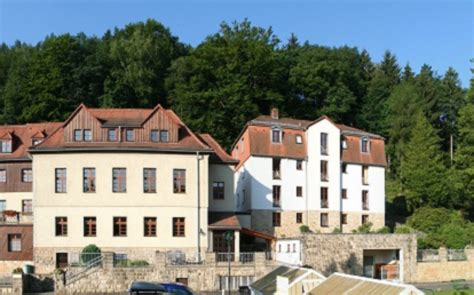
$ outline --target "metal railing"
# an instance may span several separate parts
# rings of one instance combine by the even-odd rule
[[[69,256],[69,267],[85,267],[89,266],[91,262],[96,263],[97,263],[98,257],[102,257],[102,253],[70,253]],[[100,266],[102,262],[102,260],[101,259],[100,262]]]
[[[437,249],[419,249],[417,252],[417,261],[420,262],[436,262],[440,261],[439,250]]]
[[[450,261],[463,261],[467,260],[467,256],[465,250],[463,249],[447,249],[447,260]]]
[[[224,252],[216,252],[216,262],[224,262],[235,261],[235,254],[231,252],[232,253]]]
[[[274,256],[273,252],[268,251],[266,252],[265,253],[265,260],[270,261],[274,259],[275,258],[275,254]]]
[[[73,270],[75,268],[69,268],[63,275],[63,283],[65,286],[86,276],[90,270],[98,268],[102,266],[103,256],[101,253],[86,253],[92,255],[81,254],[79,256],[80,258],[78,263],[82,263],[82,266]]]
[[[381,267],[381,279],[384,280],[398,281],[400,278],[400,266],[397,264],[388,264]]]
[[[255,253],[253,252],[241,252],[240,255],[239,260],[240,262],[245,264],[246,263],[253,263],[255,260]]]
[[[9,211],[5,212],[1,211],[3,212],[0,212],[0,224],[18,224],[33,223],[33,214],[31,213],[25,213]]]
[[[198,253],[191,254],[178,251],[168,251],[170,252],[166,252],[166,263],[170,265],[182,265],[197,264],[201,264],[203,263],[203,259],[204,257]]]

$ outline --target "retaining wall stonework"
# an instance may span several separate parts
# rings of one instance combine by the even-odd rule
[[[465,249],[467,260],[461,261],[447,261],[447,250],[444,248],[439,248],[439,256],[440,260],[437,262],[417,262],[417,273],[416,282],[420,283],[437,282],[447,282],[453,280],[462,279],[470,281],[474,281],[474,249]]]
[[[358,275],[363,275],[363,256],[364,250],[387,250],[400,249],[402,252],[400,259],[403,263],[404,282],[412,282],[416,281],[417,262],[417,246],[416,235],[412,234],[307,234],[302,237],[303,251],[303,264],[308,265],[327,276],[334,272],[341,272]]]
[[[189,286],[193,289],[200,292],[219,291],[220,276],[227,276],[228,272],[227,263],[217,263],[215,260],[215,253],[206,253],[204,263],[199,265],[167,265],[164,255],[157,253],[156,264],[148,267],[125,267],[115,268],[109,263],[104,263],[103,267],[92,271],[84,278],[73,282],[64,286],[60,276],[56,277],[55,290],[55,294],[93,294],[122,293],[126,291],[132,281],[139,280],[161,282],[175,282],[177,278],[187,278]],[[248,264],[232,263],[231,272],[231,276],[253,276],[255,280],[270,272],[276,265],[274,261],[269,261],[265,260],[265,253],[256,253],[254,262]]]

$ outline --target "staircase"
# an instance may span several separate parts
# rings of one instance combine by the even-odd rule
[[[69,267],[63,274],[63,286],[66,286],[88,276],[93,273],[102,268],[103,261],[104,261],[104,254],[98,254],[98,256],[93,258],[89,260],[81,267]]]

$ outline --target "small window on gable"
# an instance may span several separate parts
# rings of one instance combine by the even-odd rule
[[[42,139],[37,138],[33,138],[32,141],[32,146],[34,146],[40,143],[41,143]]]
[[[6,139],[8,140],[4,140],[0,141],[1,147],[1,152],[4,153],[11,153],[12,151],[12,143],[11,139]]]
[[[7,181],[7,176],[6,169],[0,169],[0,182],[2,183],[6,183]]]
[[[108,136],[107,134],[108,138],[108,141],[115,142],[113,141],[117,141],[117,134],[116,129],[108,129],[108,134],[107,132]]]
[[[154,142],[158,142],[159,136],[159,130],[153,129],[155,130],[151,130],[150,135],[150,141]]]
[[[89,129],[85,129],[83,133],[84,141],[92,141],[92,131]]]
[[[361,140],[361,151],[365,153],[368,153],[369,151],[370,142],[368,138],[366,137],[362,137]]]
[[[130,142],[134,141],[134,130],[132,129],[126,129],[126,141]]]
[[[273,129],[272,130],[272,142],[275,143],[281,143],[281,130],[276,128],[275,128]]]
[[[302,144],[302,136],[300,135],[296,135],[296,143],[298,144]]]
[[[342,139],[342,143],[341,146],[342,144],[342,149],[345,149],[343,150],[347,149],[347,140],[346,139]]]
[[[74,132],[74,141],[82,141],[82,130],[80,129],[75,129]]]
[[[169,141],[168,134],[168,130],[161,130],[160,133],[160,141],[163,142],[167,142]]]

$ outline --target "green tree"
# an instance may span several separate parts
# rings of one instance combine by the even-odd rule
[[[439,149],[439,139],[435,131],[423,114],[419,113],[416,117],[416,123],[411,133],[410,139],[404,150],[404,156],[401,161],[400,170],[401,180],[408,205],[413,209],[425,206],[449,206],[447,184],[445,180],[446,172]]]
[[[100,99],[100,105],[111,107],[151,107],[159,103],[166,104],[167,93],[164,84],[172,61],[186,53],[186,48],[170,31],[157,21],[149,19],[145,22],[140,22],[127,25],[124,29],[115,29],[114,34],[105,36],[109,51],[109,61],[111,68],[104,85],[105,93]]]
[[[453,178],[458,199],[456,204],[460,208],[464,208],[469,211],[471,218],[474,218],[474,104],[469,104],[461,109],[458,121],[458,143],[455,155],[455,163],[453,172],[454,176]]]
[[[284,99],[283,94],[285,86],[283,62],[280,56],[274,51],[279,41],[270,29],[265,29],[253,26],[246,20],[240,23],[227,24],[223,23],[218,33],[210,36],[187,56],[180,58],[173,63],[167,83],[173,107],[184,120],[193,130],[212,133],[225,147],[229,147],[247,121],[262,113],[268,113],[272,106],[282,106]],[[228,124],[231,119],[233,124]]]
[[[440,88],[439,77],[435,76],[435,74],[430,65],[424,64],[421,68],[419,75],[418,74],[415,80],[415,83],[420,100],[419,104],[428,120],[433,126],[439,126],[439,118],[441,114],[440,109]]]
[[[408,63],[404,67],[401,79],[402,83],[403,82],[413,83],[415,80],[415,76],[412,70],[412,69]]]

